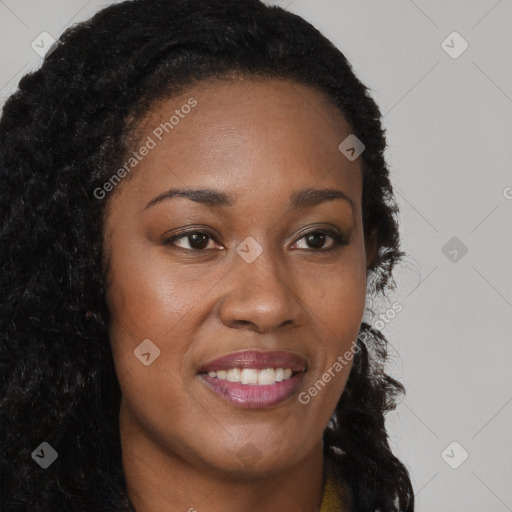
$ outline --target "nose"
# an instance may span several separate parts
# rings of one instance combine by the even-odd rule
[[[278,265],[270,250],[265,250],[253,263],[248,263],[237,254],[234,258],[234,263],[228,283],[229,290],[224,296],[219,309],[219,315],[222,322],[230,328],[245,329],[261,333],[267,333],[299,326],[304,322],[305,312],[303,301],[297,296],[296,284],[292,280],[293,273],[289,272],[283,264]]]

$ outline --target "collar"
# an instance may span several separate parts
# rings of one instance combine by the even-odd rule
[[[337,465],[330,457],[325,456],[324,461],[324,486],[321,504],[319,512],[353,512],[352,495],[350,488],[341,478]]]

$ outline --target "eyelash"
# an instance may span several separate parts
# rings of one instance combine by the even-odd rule
[[[334,231],[322,229],[313,230],[303,234],[295,243],[312,234],[321,234],[326,235],[334,241],[332,247],[325,249],[306,249],[313,252],[322,253],[330,253],[340,248],[340,247],[348,245],[348,240],[342,235]],[[171,245],[174,241],[196,234],[206,235],[207,237],[216,241],[214,236],[206,231],[192,230],[187,232],[183,232],[178,235],[163,240],[163,245]],[[204,252],[208,249],[188,249],[181,247],[175,247],[178,249],[195,252]]]

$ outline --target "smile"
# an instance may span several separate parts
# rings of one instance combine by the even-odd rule
[[[267,408],[277,406],[295,394],[299,388],[307,368],[306,358],[290,352],[280,351],[261,352],[257,351],[245,351],[230,354],[205,365],[200,372],[200,376],[210,390],[231,404],[238,407],[253,408]]]
[[[212,378],[216,378],[220,380],[226,380],[229,382],[239,382],[245,385],[249,384],[270,385],[291,378],[293,370],[289,368],[268,368],[261,370],[250,368],[234,368],[234,369],[214,371],[209,372],[208,376]]]

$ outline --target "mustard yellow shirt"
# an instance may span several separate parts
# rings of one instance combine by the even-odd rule
[[[338,472],[335,464],[330,458],[326,457],[325,460],[325,466],[324,487],[321,504],[319,512],[353,512],[353,503],[351,490],[347,484],[343,482]]]

